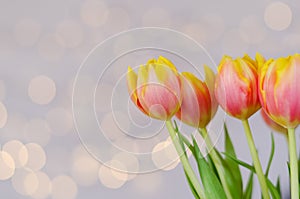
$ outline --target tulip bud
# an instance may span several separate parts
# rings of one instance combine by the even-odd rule
[[[289,128],[294,128],[298,126],[300,122],[300,78],[300,54],[295,54],[294,56],[290,56],[285,58],[279,58],[275,60],[271,59],[265,63],[259,72],[259,95],[261,104],[264,110],[272,120],[284,127]]]
[[[267,115],[263,109],[261,111],[261,115],[265,123],[273,130],[277,132],[283,133],[287,134],[287,129],[283,127],[275,122]]]
[[[214,74],[209,67],[205,66],[206,82],[203,82],[196,77],[191,73],[187,72],[183,72],[181,80],[182,86],[182,102],[181,106],[179,110],[176,114],[176,117],[186,124],[199,128],[204,128],[209,123],[211,119],[215,114],[217,110],[218,105],[215,99],[213,91],[214,87]]]
[[[260,59],[255,61],[251,59],[247,54],[242,58],[238,58],[234,60],[228,56],[224,56],[218,68],[218,73],[216,77],[215,90],[215,95],[217,100],[222,108],[230,115],[239,119],[243,120],[247,119],[257,111],[261,107],[259,101],[257,85],[258,76],[257,71],[258,66]]]
[[[167,120],[171,118],[178,110],[180,106],[181,102],[181,88],[180,79],[176,67],[167,59],[161,56],[157,60],[153,59],[148,61],[146,65],[140,66],[137,74],[128,66],[127,80],[128,90],[132,100],[137,107],[145,114],[156,119]]]

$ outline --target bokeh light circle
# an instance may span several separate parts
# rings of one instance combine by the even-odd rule
[[[52,101],[56,94],[56,86],[54,81],[48,77],[43,75],[42,75],[34,77],[31,81],[30,81],[28,89],[28,94],[32,101],[38,104],[43,105],[48,104]]]
[[[5,151],[0,151],[0,180],[6,180],[10,178],[14,175],[15,169],[15,164],[14,160],[10,154]]]
[[[276,31],[280,31],[284,30],[289,27],[292,21],[292,17],[293,17],[291,9],[287,4],[277,1],[279,2],[273,2],[266,7],[264,15],[264,19],[267,26],[272,29]]]

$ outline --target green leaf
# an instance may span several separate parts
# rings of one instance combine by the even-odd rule
[[[208,155],[207,158],[207,162],[210,167],[215,174],[220,181],[219,175],[217,171],[216,166],[213,161],[210,155]]]
[[[247,185],[245,191],[243,195],[243,199],[251,199],[252,197],[253,181],[253,173],[252,171],[249,177]]]
[[[194,186],[189,177],[184,169],[183,168],[187,181],[191,191],[195,198],[196,199],[200,199],[199,195],[198,195]],[[175,126],[175,131],[177,132],[179,140],[179,142],[181,146],[184,151],[184,154],[181,155],[183,155],[187,157],[187,156],[184,144],[182,137],[183,139],[183,137],[179,131],[177,125],[175,121],[174,120]],[[191,143],[190,146],[192,147]]]
[[[233,177],[234,183],[230,186],[234,186],[235,187],[230,187],[232,191],[231,190],[232,194],[233,194],[239,198],[242,196],[243,190],[243,183],[241,174],[239,166],[236,162],[231,159],[227,157],[225,157],[225,160],[224,160],[227,167],[227,174],[230,170],[231,176]],[[224,122],[225,141],[225,152],[233,157],[237,159],[236,157],[236,153],[230,137],[228,131],[226,124]]]
[[[193,155],[194,155],[194,148],[193,146],[187,138],[183,135],[182,135],[178,129],[178,127],[176,121],[174,120],[175,131],[178,135],[178,137],[182,147],[184,148],[184,144],[189,148]]]
[[[268,178],[267,181],[267,185],[271,194],[272,198],[273,199],[281,199],[280,193],[279,193],[277,189]]]
[[[241,160],[237,159],[237,158],[232,156],[232,155],[225,153],[223,153],[224,155],[234,161],[238,164],[248,169],[253,172],[255,172],[255,170],[254,166],[251,165]]]
[[[270,168],[274,155],[275,150],[275,146],[274,137],[272,133],[271,134],[271,139],[272,141],[271,150],[268,163],[267,168],[265,174],[265,176],[268,176]]]
[[[193,143],[197,160],[198,167],[203,186],[205,191],[206,199],[226,199],[226,196],[224,191],[217,177],[213,172],[203,157],[197,144],[195,139],[193,137]]]
[[[281,195],[281,188],[280,181],[280,177],[277,178],[276,188],[279,194]]]
[[[195,199],[200,199],[200,198],[197,193],[195,189],[193,184],[191,182],[188,176],[184,170],[185,175],[189,185],[190,189],[191,190],[193,195],[194,195]]]
[[[273,199],[281,199],[280,194],[277,189],[267,177],[266,176],[267,184],[268,188],[271,194]],[[248,164],[249,163],[247,163],[236,158],[231,156],[231,155],[224,153],[224,155],[225,155],[236,162],[240,165],[246,168],[255,173],[256,173],[256,172],[253,166]]]
[[[234,173],[236,172],[230,168],[225,160],[221,159],[223,168],[226,178],[226,182],[229,188],[230,193],[233,198],[241,198],[243,194],[243,191],[242,182],[239,182],[236,177]]]

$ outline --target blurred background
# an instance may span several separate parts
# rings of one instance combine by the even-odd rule
[[[1,198],[31,198],[38,199],[51,198],[55,199],[96,198],[165,198],[193,198],[173,148],[161,122],[150,121],[131,106],[126,89],[117,86],[125,85],[124,76],[129,64],[136,66],[155,56],[162,54],[173,60],[176,65],[181,65],[180,69],[191,71],[195,69],[171,53],[154,50],[130,53],[109,67],[110,71],[103,76],[107,65],[98,65],[99,70],[93,78],[87,75],[80,76],[80,67],[88,63],[90,56],[95,62],[97,56],[92,49],[102,48],[99,44],[114,34],[134,28],[149,27],[169,28],[188,35],[203,46],[203,64],[209,64],[216,72],[216,66],[224,54],[236,57],[247,53],[251,56],[260,51],[266,58],[285,56],[296,53],[300,46],[300,9],[298,1],[272,1],[268,0],[242,1],[202,1],[190,0],[179,2],[168,0],[164,1],[104,0],[71,0],[61,1],[29,0],[25,1],[11,0],[0,0],[0,191]],[[104,145],[101,140],[94,139],[94,145],[90,145],[82,138],[86,135],[90,135],[89,140],[96,136],[94,129],[79,130],[74,122],[73,113],[76,117],[78,109],[72,110],[72,93],[76,85],[84,91],[94,87],[97,80],[94,106],[95,114],[80,114],[87,125],[91,118],[96,118],[99,128],[111,145],[118,148],[118,151]],[[288,153],[285,137],[278,133],[274,133],[276,147],[274,161],[270,171],[270,177],[275,182],[280,175],[284,198],[289,198],[288,172],[287,167]],[[258,150],[264,169],[266,166],[271,145],[270,130],[263,122],[258,112],[250,120]],[[251,160],[241,122],[226,116],[226,121],[239,158],[251,164]],[[129,49],[135,42],[135,37],[125,37],[121,40],[115,39],[112,49],[116,58],[120,49]],[[83,94],[77,93],[75,101],[83,105],[93,103]],[[222,150],[223,144],[223,135],[221,131],[215,133],[218,148]],[[260,197],[258,184],[255,180],[253,199]],[[219,109],[221,119],[216,122],[220,125],[225,116]],[[137,126],[145,130],[139,133],[133,126]],[[247,180],[248,172],[243,169],[243,177]],[[127,106],[118,107],[123,99],[123,103]],[[135,154],[143,154],[145,158],[139,157]],[[164,42],[158,39],[157,44]],[[99,81],[100,75],[104,81]],[[186,128],[187,132],[192,129]]]

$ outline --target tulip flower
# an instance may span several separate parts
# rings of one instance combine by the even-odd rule
[[[200,198],[204,198],[204,191],[200,184],[196,175],[188,160],[187,156],[183,155],[184,150],[176,135],[176,131],[170,119],[179,109],[182,101],[181,86],[181,78],[178,73],[176,68],[171,61],[161,56],[157,60],[153,59],[148,61],[146,65],[140,67],[137,74],[133,71],[131,67],[128,67],[127,82],[128,89],[131,99],[134,103],[142,112],[151,117],[162,120],[166,120],[166,125],[175,148],[178,154],[185,172],[185,173],[193,186],[194,192]]]
[[[182,86],[182,102],[181,106],[179,110],[176,114],[176,117],[185,123],[192,126],[199,128],[204,128],[209,123],[211,119],[215,114],[217,110],[218,105],[215,99],[213,91],[214,85],[214,74],[209,67],[205,66],[206,82],[203,82],[196,77],[192,73],[186,72],[182,72],[182,82],[181,80]]]
[[[230,115],[239,119],[247,119],[257,111],[262,106],[260,106],[257,88],[257,77],[258,79],[257,70],[258,64],[256,62],[246,55],[246,56],[242,58],[238,58],[234,60],[228,56],[224,56],[219,66],[218,70],[218,74],[216,78],[215,91],[216,98],[222,108]]]
[[[273,130],[277,132],[278,132],[282,133],[287,134],[287,129],[283,127],[274,121],[267,115],[263,109],[261,111],[261,115],[265,123]]]
[[[281,125],[288,128],[294,128],[300,124],[300,78],[299,80],[300,72],[300,54],[295,54],[294,56],[290,56],[286,58],[280,58],[276,60],[270,59],[261,69],[259,75],[259,88],[260,100],[263,108],[273,121]]]
[[[127,80],[128,89],[131,99],[134,103],[141,111],[147,115],[156,119],[165,120],[169,119],[177,112],[180,107],[181,101],[182,100],[181,93],[181,87],[180,78],[176,68],[171,61],[161,56],[157,60],[153,59],[148,61],[146,65],[140,67],[137,74],[133,71],[131,67],[128,67]]]
[[[300,54],[296,54],[285,58],[271,59],[265,63],[259,72],[259,93],[260,101],[264,110],[272,120],[288,129],[288,138],[290,159],[291,193],[291,199],[299,199],[298,170],[297,149],[295,135],[295,129],[300,123],[300,82],[299,78],[300,72]]]
[[[258,68],[261,68],[264,62],[264,58],[258,53],[256,56],[256,61],[252,60],[247,54],[242,58],[238,58],[234,60],[228,56],[224,56],[219,66],[218,70],[218,74],[216,78],[215,88],[215,92],[216,98],[222,108],[230,115],[241,120],[243,124],[250,151],[253,161],[254,167],[256,171],[261,188],[263,198],[268,199],[270,198],[269,194],[268,189],[266,178],[263,172],[262,168],[256,149],[251,130],[249,125],[248,118],[260,109],[261,106],[259,101],[258,90],[258,74],[257,72]]]

